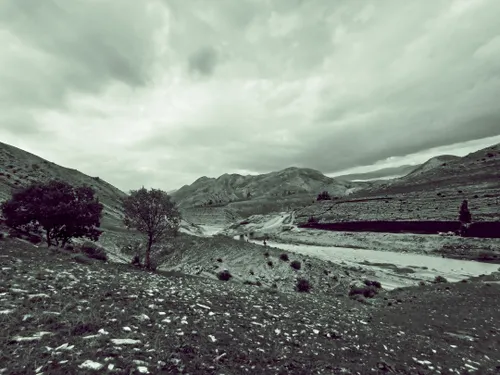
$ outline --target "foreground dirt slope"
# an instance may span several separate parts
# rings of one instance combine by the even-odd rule
[[[312,293],[326,293],[332,295],[345,294],[351,283],[368,278],[373,278],[373,274],[367,272],[363,273],[329,262],[311,257],[288,252],[277,248],[263,246],[236,240],[222,236],[216,236],[209,238],[196,237],[187,235],[179,238],[170,245],[174,250],[163,257],[161,269],[165,270],[174,271],[216,279],[219,272],[227,269],[236,281],[257,284],[266,287],[271,287],[281,291],[293,292],[298,278],[306,278],[313,287]],[[300,269],[296,270],[290,266],[293,261],[300,261]],[[287,255],[287,260],[279,259],[283,254]]]
[[[72,262],[67,254],[54,252],[17,241],[3,239],[0,243],[0,374],[82,374],[99,373],[122,374],[148,373],[163,374],[434,374],[494,374],[499,372],[500,324],[497,316],[499,285],[479,282],[448,286],[443,284],[398,291],[382,296],[369,305],[342,298],[294,293],[275,293],[266,289],[185,276],[151,274],[132,270],[124,265],[94,263],[89,265]]]

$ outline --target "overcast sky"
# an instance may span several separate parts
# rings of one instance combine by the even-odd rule
[[[334,1],[316,0],[70,0],[2,0],[0,10],[0,140],[29,151],[57,163],[102,178],[125,190],[142,186],[169,190],[192,182],[202,175],[215,176],[228,172],[262,173],[293,166],[312,167],[328,174],[374,164],[377,170],[386,161],[407,164],[417,155],[430,155],[427,150],[500,134],[500,21],[500,0],[343,0]],[[488,146],[488,139],[476,147]]]

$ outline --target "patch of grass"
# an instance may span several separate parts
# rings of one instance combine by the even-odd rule
[[[74,252],[75,250],[75,246],[72,244],[67,244],[66,246],[65,244],[64,250],[68,251],[69,252]]]
[[[76,254],[73,258],[75,262],[82,264],[92,264],[94,261],[90,258],[84,254]]]
[[[290,264],[291,267],[296,270],[300,270],[301,268],[301,263],[302,262],[294,260],[296,261],[292,261]]]

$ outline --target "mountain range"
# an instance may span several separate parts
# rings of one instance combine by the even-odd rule
[[[402,177],[410,173],[420,167],[422,164],[417,165],[403,165],[401,166],[384,168],[373,171],[360,173],[354,173],[336,176],[334,178],[337,180],[358,182],[356,181],[366,181],[381,180],[392,179]]]
[[[444,189],[468,187],[477,187],[481,186],[481,189],[500,189],[500,144],[496,144],[469,154],[463,157],[448,155],[439,156],[431,159],[407,175],[403,177],[377,184],[366,189],[359,195],[387,194],[404,193],[422,191],[429,191],[437,189]]]
[[[183,207],[190,206],[199,206],[222,205],[233,202],[253,200],[255,201],[273,199],[280,200],[293,197],[306,195],[310,196],[326,190],[333,196],[343,196],[359,186],[347,181],[340,181],[326,176],[315,169],[291,167],[280,171],[257,175],[225,174],[217,178],[200,177],[192,185],[186,185],[172,193],[173,198]]]
[[[288,210],[296,206],[303,206],[312,203],[320,191],[328,191],[332,197],[344,197],[350,195],[358,197],[367,195],[385,194],[434,189],[445,186],[464,186],[473,183],[500,189],[500,143],[462,157],[446,155],[436,157],[419,166],[413,166],[412,170],[404,176],[390,180],[384,180],[361,182],[347,180],[346,176],[331,179],[315,169],[291,167],[279,171],[258,175],[225,174],[217,178],[201,177],[194,182],[169,193],[182,209],[201,207],[226,207],[238,210],[242,216],[258,213],[263,210],[272,211]],[[122,216],[120,199],[127,194],[98,177],[91,177],[76,170],[63,167],[15,147],[0,142],[0,200],[8,199],[13,188],[24,186],[37,181],[47,181],[51,179],[61,179],[76,185],[86,184],[94,188],[104,206],[105,222],[111,225],[120,226],[119,221]],[[396,171],[386,169],[373,172],[371,177],[375,178]],[[410,166],[403,166],[398,173],[408,170]]]

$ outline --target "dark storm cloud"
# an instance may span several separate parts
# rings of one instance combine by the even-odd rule
[[[210,76],[213,72],[216,67],[218,58],[217,53],[213,48],[209,47],[205,47],[200,49],[191,55],[189,59],[189,69],[193,72],[198,73],[204,76]]]
[[[69,1],[57,0],[32,0],[16,1],[8,0],[0,2],[0,25],[4,32],[0,36],[4,50],[0,62],[2,69],[0,76],[0,98],[10,111],[21,113],[25,110],[42,109],[59,109],[66,106],[68,97],[74,93],[98,94],[112,82],[121,82],[132,87],[143,87],[150,81],[151,69],[157,55],[153,41],[154,32],[161,26],[160,20],[140,2],[129,0],[114,2],[105,1],[93,2],[78,0]],[[14,132],[20,128],[17,124],[2,120]]]
[[[500,134],[500,108],[497,103],[500,90],[500,45],[499,2],[495,0],[375,1],[221,0],[215,3],[201,0],[101,1],[63,1],[7,0],[0,3],[0,43],[5,47],[0,59],[0,101],[7,109],[0,111],[0,138],[24,144],[62,164],[107,177],[124,189],[140,187],[143,183],[170,189],[196,180],[200,175],[214,176],[234,171],[268,172],[293,165],[319,169],[326,173],[373,163],[391,157],[404,156],[431,148]]]

